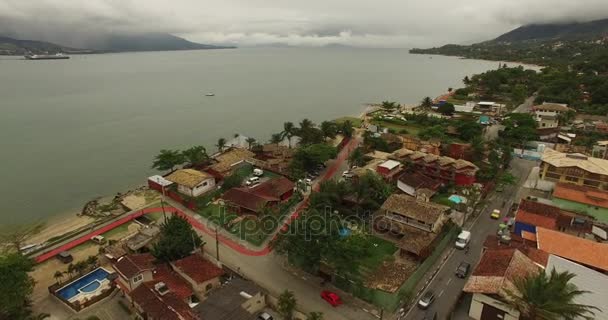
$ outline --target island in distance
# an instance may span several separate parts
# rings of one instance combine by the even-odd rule
[[[200,50],[217,49],[225,49],[236,48],[232,46],[220,46],[196,43],[174,35],[163,33],[146,33],[144,34],[113,34],[91,37],[86,43],[79,47],[67,46],[50,42],[31,40],[23,40],[10,37],[0,36],[0,55],[20,55],[43,54],[55,54],[59,53],[72,54],[100,53],[117,52],[150,51]]]

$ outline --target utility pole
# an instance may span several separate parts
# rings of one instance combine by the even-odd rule
[[[216,250],[216,258],[218,262],[220,261],[219,248],[219,239],[218,228],[217,224],[215,228],[215,232]]]
[[[163,214],[164,222],[167,223],[167,219],[164,205],[165,187],[164,185],[161,185],[161,191],[162,189],[161,196],[161,205]]]

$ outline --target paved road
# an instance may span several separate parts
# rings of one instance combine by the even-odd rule
[[[524,102],[512,111],[512,113],[527,113],[531,111],[531,108],[534,104],[534,100],[536,97],[536,95],[533,95],[525,100]]]
[[[437,319],[447,319],[452,308],[457,302],[466,280],[456,277],[454,273],[460,262],[465,261],[471,264],[472,268],[474,268],[480,257],[482,246],[485,239],[488,235],[495,234],[500,220],[494,220],[489,217],[490,213],[493,209],[500,209],[503,217],[508,211],[512,203],[518,200],[518,195],[531,169],[536,162],[516,158],[511,163],[511,173],[518,179],[516,184],[511,186],[506,187],[502,193],[496,193],[490,196],[487,202],[487,206],[482,210],[479,216],[469,223],[473,226],[464,228],[471,230],[472,234],[469,252],[453,249],[449,257],[444,264],[440,266],[440,270],[424,292],[431,290],[435,293],[436,299],[429,310],[425,311],[421,310],[415,306],[411,308],[404,319],[422,319],[427,314],[431,314],[437,311]]]

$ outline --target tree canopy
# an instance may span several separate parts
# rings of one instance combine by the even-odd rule
[[[160,171],[165,171],[169,170],[174,171],[176,166],[182,165],[185,161],[184,155],[178,150],[174,150],[162,149],[158,155],[154,159],[152,166],[152,168],[156,169]]]
[[[33,261],[17,252],[10,253],[0,254],[0,293],[0,319],[5,319],[26,320],[32,315],[30,294],[32,294],[35,282],[27,273],[33,271]]]
[[[442,114],[442,115],[451,116],[455,112],[455,108],[453,104],[447,102],[442,104],[438,107],[438,112]]]
[[[293,292],[288,290],[284,290],[281,294],[278,299],[277,308],[280,314],[287,320],[293,319],[293,313],[297,304],[297,301]]]
[[[194,146],[181,152],[184,159],[189,165],[194,166],[202,164],[208,161],[209,157],[207,153],[206,148],[202,146]]]
[[[335,158],[337,154],[337,150],[335,147],[322,143],[300,147],[296,152],[290,164],[290,169],[293,175],[300,178],[306,171],[311,170],[331,159]]]
[[[174,261],[185,257],[191,254],[195,249],[200,247],[204,243],[193,229],[189,222],[184,218],[174,214],[161,225],[161,230],[159,240],[153,247],[152,253],[158,260],[165,261]]]

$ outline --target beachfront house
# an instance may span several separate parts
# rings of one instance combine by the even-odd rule
[[[295,188],[295,184],[287,178],[281,177],[271,179],[253,187],[243,187],[233,188],[229,190],[222,195],[222,199],[228,208],[239,214],[258,214],[265,209],[275,207],[280,203],[288,200],[293,194]]]
[[[166,177],[166,180],[176,183],[178,186],[178,191],[183,194],[187,195],[191,197],[196,197],[206,193],[214,189],[216,185],[214,177],[208,173],[192,169],[180,169],[172,173]]]

